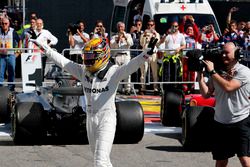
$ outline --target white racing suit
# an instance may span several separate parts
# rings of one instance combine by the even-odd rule
[[[116,116],[115,97],[118,86],[120,81],[126,78],[140,67],[147,60],[148,56],[145,51],[135,58],[128,63],[121,66],[108,64],[103,70],[100,70],[94,74],[92,74],[85,70],[84,65],[77,64],[70,60],[65,58],[65,57],[50,48],[46,50],[46,55],[51,59],[59,66],[67,71],[75,77],[82,82],[83,88],[85,95],[86,100],[87,120],[87,131],[89,143],[92,151],[94,155],[94,167],[112,167],[110,160],[110,155],[115,133],[116,129]]]

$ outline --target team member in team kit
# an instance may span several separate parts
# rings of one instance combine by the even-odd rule
[[[250,77],[249,79],[250,70],[249,68],[239,63],[238,60],[239,55],[236,47],[234,43],[230,42],[225,44],[223,51],[222,59],[223,63],[221,66],[224,72],[222,73],[219,71],[215,71],[213,62],[206,60],[204,62],[210,75],[207,85],[204,80],[203,73],[199,71],[198,79],[202,96],[206,98],[214,94],[215,96],[216,102],[214,120],[214,125],[213,129],[214,133],[214,140],[213,142],[214,146],[212,150],[213,159],[216,160],[216,167],[228,167],[228,159],[233,157],[236,153],[243,167],[250,167],[250,150],[249,146],[250,138],[250,115],[249,117],[250,109]]]
[[[110,49],[106,38],[92,38],[85,46],[83,52],[83,64],[77,64],[57,52],[53,50],[47,45],[38,40],[34,41],[40,48],[44,50],[45,55],[55,62],[56,64],[70,73],[75,77],[82,82],[84,92],[86,99],[87,121],[87,131],[89,143],[94,156],[94,167],[112,167],[110,159],[110,155],[115,134],[116,128],[116,117],[115,96],[120,81],[126,78],[140,67],[153,53],[153,49],[147,49],[128,63],[120,66],[112,64],[109,60],[110,58]],[[151,46],[154,46],[156,42],[154,41]]]

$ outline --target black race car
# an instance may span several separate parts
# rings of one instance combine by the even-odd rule
[[[69,75],[65,75],[65,72],[60,72],[53,77],[56,81],[54,85],[49,87],[38,87],[35,91],[28,93],[10,93],[6,87],[1,87],[0,90],[1,93],[0,98],[1,107],[0,116],[0,121],[5,122],[11,121],[12,136],[15,144],[31,144],[42,143],[45,141],[57,141],[80,142],[87,142],[86,127],[86,113],[81,105],[81,98],[84,94],[81,85],[77,84],[78,82]],[[115,143],[138,143],[143,138],[144,132],[144,116],[142,108],[139,102],[135,101],[125,101],[121,99],[116,99],[117,127],[115,138]]]

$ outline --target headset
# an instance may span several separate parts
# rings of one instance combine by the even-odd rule
[[[237,42],[233,42],[235,46],[236,50],[235,48],[234,55],[235,59],[239,61],[240,60],[243,58],[244,58],[244,54],[242,48],[240,47],[239,46]]]

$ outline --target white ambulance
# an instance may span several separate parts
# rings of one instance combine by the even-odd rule
[[[218,23],[216,19],[215,15],[208,1],[209,0],[113,0],[114,6],[112,17],[111,30],[111,35],[116,32],[117,32],[116,27],[117,22],[121,21],[125,22],[126,26],[126,30],[128,33],[134,21],[134,16],[140,14],[143,21],[143,29],[145,29],[147,21],[150,19],[154,19],[156,24],[155,28],[162,36],[170,26],[171,22],[176,21],[180,24],[184,16],[188,16],[192,15],[196,24],[200,30],[205,26],[209,24],[213,24],[215,29],[216,33],[220,35],[221,34]]]

